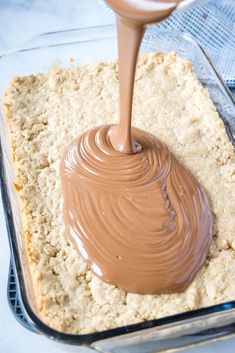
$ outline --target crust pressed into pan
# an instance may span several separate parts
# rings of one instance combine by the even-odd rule
[[[134,99],[133,121],[135,126],[151,132],[166,143],[182,163],[191,170],[206,190],[209,197],[214,219],[213,238],[207,260],[187,289],[182,293],[158,295],[142,295],[127,293],[101,280],[91,273],[84,261],[68,242],[63,222],[63,209],[59,168],[61,156],[67,144],[86,130],[100,124],[118,122],[118,70],[116,62],[91,64],[84,67],[54,68],[48,73],[14,78],[5,94],[4,105],[10,134],[16,174],[15,186],[19,196],[25,236],[27,244],[29,261],[38,314],[48,325],[60,331],[71,333],[87,333],[103,330],[187,311],[235,299],[235,195],[234,191],[235,177],[234,149],[228,138],[223,124],[207,92],[198,81],[189,62],[172,53],[165,54],[158,52],[140,56],[137,69]]]

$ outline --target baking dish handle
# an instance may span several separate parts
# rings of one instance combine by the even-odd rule
[[[177,322],[156,327],[144,330],[140,332],[127,334],[113,338],[97,341],[90,346],[98,352],[109,353],[155,353],[167,350],[176,350],[184,348],[188,346],[194,346],[212,340],[217,340],[223,337],[235,334],[235,309],[231,309],[221,313],[218,319],[218,313],[213,313],[205,318],[197,317],[199,318],[190,319],[181,323]]]

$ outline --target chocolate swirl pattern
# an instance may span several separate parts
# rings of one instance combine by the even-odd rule
[[[115,150],[110,143],[109,136],[111,125],[105,125],[88,131],[70,143],[66,150],[61,162],[61,172],[64,201],[64,218],[67,231],[70,240],[86,261],[93,272],[102,279],[119,287],[128,292],[149,294],[179,292],[185,289],[205,260],[212,236],[212,218],[207,197],[203,189],[191,173],[182,166],[164,144],[148,133],[138,129],[132,129],[132,136],[143,147],[139,153],[128,155]]]

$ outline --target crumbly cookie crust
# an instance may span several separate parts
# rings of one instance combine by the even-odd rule
[[[149,53],[140,57],[136,75],[133,118],[134,125],[150,132],[165,141],[181,162],[190,169],[205,188],[209,196],[214,218],[214,236],[206,262],[200,270],[191,284],[184,292],[168,295],[140,295],[128,293],[102,281],[90,272],[82,258],[67,241],[63,221],[61,187],[59,171],[60,160],[66,144],[86,130],[96,125],[118,121],[118,71],[116,62],[91,64],[83,67],[53,68],[49,73],[14,78],[4,97],[5,111],[9,126],[16,173],[16,187],[19,195],[24,226],[25,238],[28,244],[28,254],[38,314],[48,325],[60,331],[72,333],[89,333],[191,310],[235,299],[235,195],[234,191],[235,175],[234,149],[228,138],[223,124],[207,92],[198,81],[192,69],[191,64],[174,53]]]

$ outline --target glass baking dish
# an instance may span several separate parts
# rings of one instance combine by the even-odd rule
[[[65,334],[57,331],[44,324],[38,316],[34,302],[34,295],[31,283],[27,257],[25,240],[23,236],[21,218],[16,191],[13,186],[14,180],[14,171],[11,154],[11,150],[4,115],[2,110],[1,119],[0,178],[2,195],[13,265],[20,297],[20,302],[23,312],[34,331],[43,334],[56,341],[70,345],[86,345],[99,352],[158,352],[169,349],[178,349],[210,340],[222,338],[235,333],[235,301],[226,303],[176,315],[119,328],[90,334],[80,335]],[[12,77],[47,71],[55,63],[65,67],[74,62],[79,66],[90,62],[111,60],[117,57],[116,46],[116,34],[114,25],[104,26],[46,33],[33,39],[17,50],[3,55],[0,61],[0,95],[2,96]],[[230,139],[234,144],[235,120],[235,108],[233,98],[211,63],[208,57],[190,35],[169,31],[158,31],[154,26],[149,28],[144,38],[141,51],[174,51],[191,61],[198,78],[203,86],[207,88],[225,126]]]

